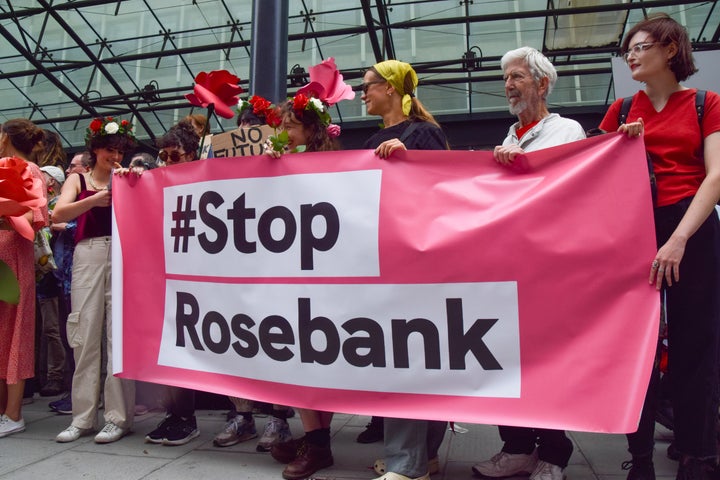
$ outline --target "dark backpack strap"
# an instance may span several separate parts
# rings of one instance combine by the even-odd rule
[[[412,122],[403,132],[399,139],[401,142],[405,143],[405,140],[410,137],[412,133],[417,127],[417,122]]]
[[[703,136],[702,124],[704,113],[705,99],[707,91],[698,89],[696,92],[695,106],[696,110],[701,134],[701,139]]]
[[[622,104],[621,109],[618,115],[618,125],[622,125],[626,123],[630,108],[631,108],[633,97],[624,97]]]

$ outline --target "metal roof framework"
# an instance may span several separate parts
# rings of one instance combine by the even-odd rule
[[[499,64],[503,52],[526,43],[543,50],[555,64],[560,77],[571,77],[587,91],[586,79],[603,95],[564,103],[573,107],[609,99],[611,89],[610,60],[616,53],[625,30],[648,13],[665,10],[687,27],[696,50],[720,50],[720,12],[716,1],[652,0],[290,0],[288,74],[286,79],[289,92],[305,82],[305,68],[333,55],[347,82],[358,85],[365,69],[378,61],[393,57],[412,62],[433,106],[456,105],[442,114],[463,116],[505,108]],[[193,110],[183,95],[192,91],[195,76],[201,71],[226,69],[238,75],[246,90],[250,54],[251,0],[196,0],[174,3],[170,0],[4,0],[0,2],[0,106],[0,120],[23,117],[60,134],[68,148],[82,145],[85,127],[93,116],[117,115],[135,122],[138,138],[150,144],[180,118]],[[339,106],[333,116],[338,121],[363,120],[362,106],[357,98],[348,108]],[[234,121],[213,118],[215,131],[234,127]]]

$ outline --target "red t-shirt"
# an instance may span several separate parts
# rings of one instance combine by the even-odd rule
[[[703,156],[703,141],[701,137],[695,105],[696,89],[688,89],[673,93],[663,109],[657,112],[645,92],[641,90],[634,95],[626,123],[634,122],[641,116],[645,126],[644,138],[646,149],[651,155],[658,188],[657,207],[673,204],[696,193],[706,174]],[[706,96],[702,129],[702,133],[705,137],[720,130],[720,96],[714,92],[708,91]],[[600,125],[601,129],[610,132],[616,131],[619,125],[617,120],[623,99],[618,99],[610,107]]]

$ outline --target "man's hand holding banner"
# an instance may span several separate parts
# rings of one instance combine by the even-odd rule
[[[114,337],[123,339],[115,363],[122,376],[306,408],[388,416],[610,432],[635,431],[657,342],[658,294],[646,279],[656,249],[643,143],[611,134],[528,154],[511,168],[496,164],[491,152],[405,151],[384,162],[369,151],[306,153],[271,159],[265,156],[211,159],[145,173],[140,179],[116,179],[113,186],[116,233],[114,264]]]

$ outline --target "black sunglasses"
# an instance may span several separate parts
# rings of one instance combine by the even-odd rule
[[[180,159],[186,155],[186,153],[180,153],[176,150],[168,153],[168,152],[164,150],[160,150],[158,156],[163,162],[167,162],[169,157],[172,163],[176,163],[180,161]]]
[[[386,80],[378,80],[374,81],[364,82],[360,84],[360,89],[362,90],[363,94],[367,94],[369,87],[374,84],[382,83],[386,83]]]

